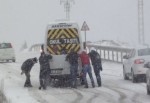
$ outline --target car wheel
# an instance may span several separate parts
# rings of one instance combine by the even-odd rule
[[[131,68],[132,77],[132,81],[133,83],[137,83],[137,79],[134,74],[133,70]]]
[[[129,79],[126,73],[125,74],[125,70],[123,66],[123,72],[124,80],[129,80]]]
[[[147,94],[150,95],[150,89],[147,84]]]

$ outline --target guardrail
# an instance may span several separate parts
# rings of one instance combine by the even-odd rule
[[[123,61],[123,55],[125,55],[129,53],[132,49],[132,48],[117,47],[107,46],[103,46],[91,44],[87,44],[87,48],[88,48],[90,52],[91,49],[95,49],[100,55],[102,59],[103,60],[112,61],[113,62],[122,63]],[[30,51],[40,51],[41,47],[42,44],[36,44],[32,46],[31,47],[29,50]]]
[[[41,45],[43,44],[35,44],[31,46],[29,50],[30,51],[40,51],[41,49]]]
[[[95,49],[100,55],[102,59],[102,60],[106,60],[115,62],[122,63],[123,61],[123,55],[125,55],[129,53],[132,49],[133,48],[129,48],[117,47],[107,46],[103,46],[91,44],[87,44],[87,48],[88,48],[90,52],[91,49]]]

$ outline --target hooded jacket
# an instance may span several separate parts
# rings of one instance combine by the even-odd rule
[[[21,69],[26,72],[30,72],[32,67],[33,67],[34,63],[33,58],[29,59],[28,59],[22,64]]]
[[[41,56],[39,57],[40,69],[41,71],[45,72],[51,69],[50,68],[49,60],[53,58],[52,57],[51,55],[44,54],[46,53],[41,53]]]
[[[91,60],[93,66],[101,70],[102,70],[101,58],[98,52],[97,52],[93,50],[88,54],[90,56]]]
[[[69,61],[69,62],[71,65],[78,64],[78,57],[79,57],[77,53],[73,51],[72,51],[66,56],[66,60]]]

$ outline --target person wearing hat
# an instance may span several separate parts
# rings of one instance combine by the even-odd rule
[[[22,70],[21,74],[22,76],[25,72],[26,80],[24,86],[25,87],[32,87],[30,79],[30,72],[34,64],[38,62],[36,61],[38,61],[36,57],[32,58],[30,58],[24,61],[21,67],[21,71]]]
[[[89,55],[90,58],[93,66],[94,71],[97,81],[98,87],[102,86],[101,85],[101,80],[100,71],[102,71],[103,70],[101,60],[101,58],[98,52],[94,50],[91,50],[88,55]]]

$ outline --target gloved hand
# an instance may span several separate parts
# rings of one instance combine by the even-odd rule
[[[22,75],[25,73],[22,71],[21,74]]]
[[[101,67],[100,70],[101,71],[104,69]]]

